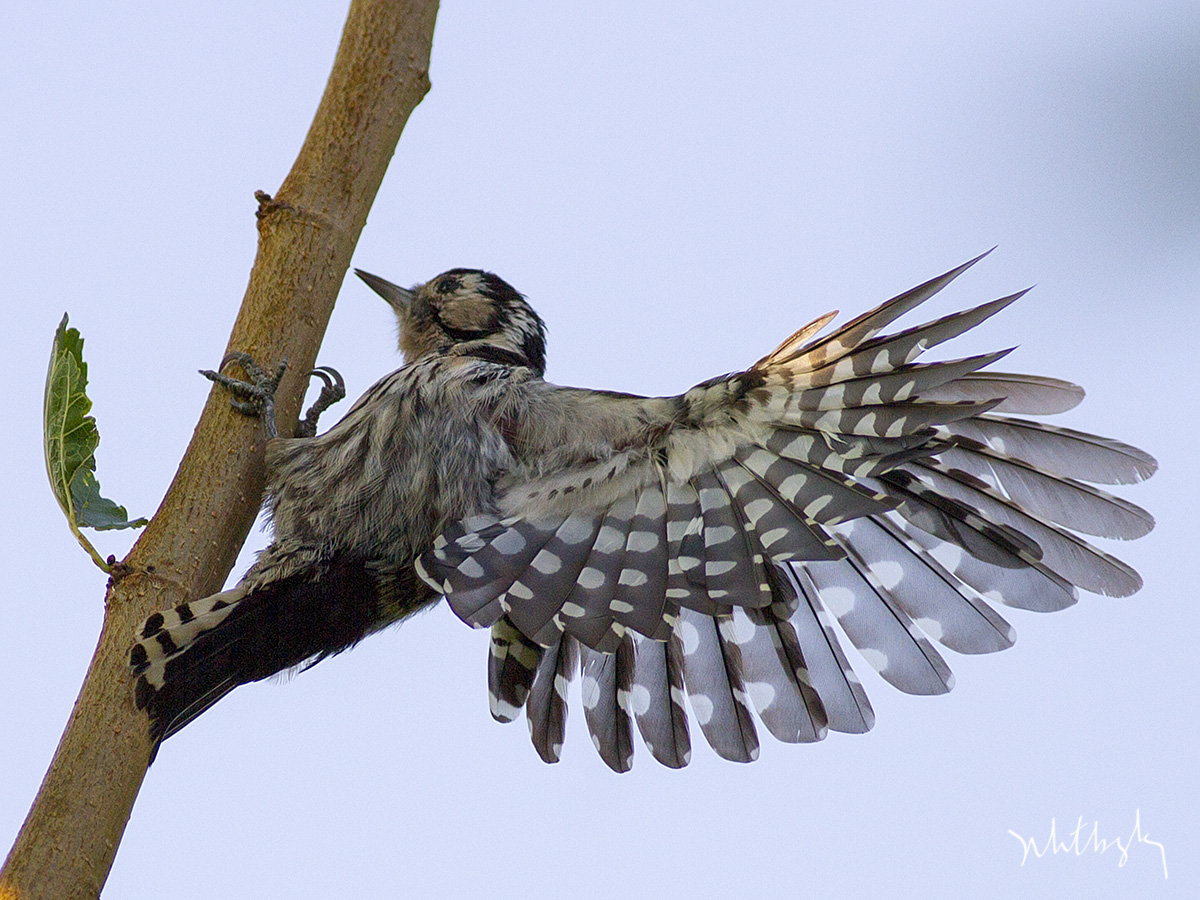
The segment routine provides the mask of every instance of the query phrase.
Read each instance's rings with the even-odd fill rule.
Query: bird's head
[[[540,376],[545,369],[545,326],[541,319],[514,288],[494,274],[476,269],[455,268],[409,290],[358,269],[355,273],[392,306],[399,323],[399,345],[408,363],[427,354],[455,349],[461,352],[479,351],[476,355],[533,368]]]

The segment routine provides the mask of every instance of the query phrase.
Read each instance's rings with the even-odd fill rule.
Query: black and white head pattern
[[[545,324],[518,291],[495,274],[477,269],[454,268],[408,291],[363,271],[358,274],[391,304],[396,312],[400,329],[400,346],[409,362],[431,353],[449,351],[531,368],[540,375],[544,373],[546,347]]]

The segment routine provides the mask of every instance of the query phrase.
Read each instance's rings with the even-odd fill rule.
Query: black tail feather
[[[416,611],[435,597],[408,567],[400,569],[349,557],[336,557],[314,577],[312,571],[265,585],[240,599],[229,614],[212,629],[199,633],[164,662],[160,684],[146,672],[138,676],[134,702],[150,716],[152,737],[158,742],[174,734],[237,686],[259,680],[300,665],[309,666],[352,647],[365,636]],[[136,659],[140,643],[130,655]]]

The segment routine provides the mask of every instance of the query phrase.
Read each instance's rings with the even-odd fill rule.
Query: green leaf
[[[130,520],[126,508],[100,495],[99,484],[91,467],[85,467],[78,471],[71,484],[71,493],[79,525],[100,530],[112,530],[144,527],[149,521],[144,518]]]
[[[46,382],[44,404],[44,446],[47,471],[54,494],[67,519],[72,532],[97,563],[107,571],[109,567],[79,530],[82,526],[102,530],[137,527],[147,524],[147,519],[130,520],[124,508],[102,497],[95,473],[95,451],[99,443],[99,435],[94,418],[88,414],[92,404],[86,394],[87,368],[82,356],[83,342],[78,329],[68,328],[68,318],[65,314],[55,333]]]

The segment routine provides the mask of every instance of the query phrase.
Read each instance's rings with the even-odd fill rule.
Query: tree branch
[[[161,508],[108,584],[103,627],[89,670],[47,775],[0,874],[0,900],[97,897],[105,881],[153,752],[145,716],[133,706],[128,654],[135,628],[148,614],[220,590],[259,509],[263,484],[263,438],[257,422],[232,412],[223,392],[213,391]],[[297,420],[307,380],[350,259],[407,117],[429,89],[428,69],[437,0],[353,0],[327,86],[301,151],[274,199],[259,192],[257,257],[227,349],[247,351],[266,364],[287,356],[291,364],[276,396],[279,431],[288,435]]]

